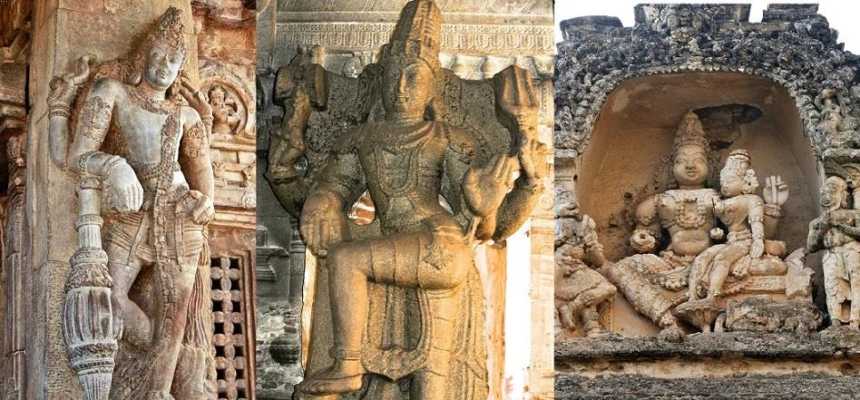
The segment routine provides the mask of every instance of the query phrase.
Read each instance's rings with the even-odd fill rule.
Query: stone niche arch
[[[609,260],[614,261],[632,254],[627,242],[632,230],[631,218],[637,204],[647,196],[671,188],[671,157],[676,128],[684,113],[691,109],[699,114],[712,145],[711,176],[708,187],[718,187],[718,171],[730,149],[741,148],[749,150],[762,187],[767,176],[779,174],[791,189],[791,196],[783,209],[785,214],[778,237],[792,250],[805,244],[807,223],[817,215],[819,176],[814,150],[803,131],[795,100],[783,86],[763,77],[737,72],[705,72],[689,71],[631,78],[620,83],[607,97],[594,124],[589,143],[585,148],[573,179],[581,209],[595,220],[599,237]],[[642,318],[618,295],[608,317],[613,331],[632,336],[649,335],[655,332],[654,324]]]

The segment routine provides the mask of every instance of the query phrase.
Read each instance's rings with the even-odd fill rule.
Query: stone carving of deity
[[[129,59],[103,63],[91,77],[86,58],[79,65],[78,72],[54,79],[49,102],[51,113],[51,145],[54,161],[78,177],[79,217],[77,227],[80,247],[71,260],[72,270],[67,283],[64,331],[72,363],[84,387],[85,399],[174,399],[208,399],[215,396],[209,271],[207,225],[214,214],[214,180],[209,154],[212,111],[204,97],[181,72],[187,56],[180,10],[172,7],[165,12]],[[76,115],[74,130],[68,128],[69,115]],[[81,98],[73,109],[79,91]]]
[[[439,59],[442,20],[439,8],[432,0],[412,0],[405,6],[390,41],[382,50],[380,90],[385,117],[362,124],[342,138],[304,203],[301,218],[301,232],[311,252],[325,261],[330,309],[331,366],[310,372],[297,388],[300,398],[319,398],[366,389],[363,398],[442,399],[485,399],[487,395],[486,349],[482,333],[484,325],[480,282],[474,262],[473,247],[483,240],[502,240],[516,230],[529,216],[543,189],[541,178],[547,168],[543,146],[536,138],[538,108],[531,81],[526,72],[514,66],[499,73],[494,80],[496,111],[499,122],[517,138],[508,152],[491,157],[487,163],[476,162],[477,144],[470,132],[433,118],[428,111],[436,95],[436,83],[443,74]],[[366,190],[375,206],[377,233],[364,234],[352,229],[345,215]],[[410,395],[401,394],[400,386],[409,382]],[[440,204],[440,196],[446,200],[447,206]]]

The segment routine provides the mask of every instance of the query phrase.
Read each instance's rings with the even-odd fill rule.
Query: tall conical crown
[[[184,27],[181,16],[181,11],[174,7],[169,7],[160,18],[153,31],[147,36],[145,45],[151,46],[158,43],[165,44],[171,49],[180,51],[184,54],[188,54],[183,35]]]
[[[402,57],[404,61],[423,60],[436,70],[440,67],[439,56],[441,45],[442,19],[441,11],[432,0],[411,0],[403,9],[391,37],[390,41],[385,50],[385,57],[397,56]]]
[[[709,142],[706,136],[701,122],[697,114],[692,111],[688,111],[684,116],[676,131],[676,134],[674,142],[674,150],[677,151],[680,147],[690,145],[701,147],[705,151],[709,151]]]

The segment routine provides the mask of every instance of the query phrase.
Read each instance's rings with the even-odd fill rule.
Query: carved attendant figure
[[[452,356],[455,349],[451,321],[464,317],[451,296],[464,286],[474,269],[473,246],[478,240],[504,239],[527,219],[542,189],[540,172],[544,165],[541,145],[536,139],[537,107],[525,71],[514,68],[503,71],[502,84],[497,87],[497,106],[502,122],[522,138],[513,155],[497,155],[486,165],[473,165],[476,145],[468,133],[442,122],[424,119],[435,95],[433,86],[442,73],[439,61],[441,12],[431,0],[413,0],[406,5],[389,44],[383,48],[381,90],[385,120],[365,124],[350,134],[330,160],[319,182],[305,202],[301,220],[302,235],[313,253],[325,257],[329,276],[334,362],[328,369],[310,375],[297,389],[304,393],[325,395],[360,390],[369,360],[363,359],[363,339],[369,316],[369,283],[416,289],[429,293],[429,309],[422,308],[421,313],[432,313],[422,320],[433,337],[421,337],[428,351],[415,360],[403,353],[379,368],[390,369],[414,363],[413,399],[447,399],[462,388],[455,384],[451,366],[461,361]],[[350,239],[344,212],[366,190],[370,190],[382,236],[359,240]],[[450,210],[439,204],[440,193],[449,202]],[[520,175],[515,182],[512,174],[519,169]],[[445,320],[443,328],[431,328]]]
[[[219,135],[232,135],[237,126],[241,122],[241,118],[238,114],[235,99],[228,95],[223,87],[216,85],[209,90],[209,103],[212,109],[213,121],[212,133]]]
[[[562,233],[556,235],[555,303],[561,325],[565,328],[574,329],[577,325],[576,319],[580,319],[585,335],[591,337],[600,335],[606,332],[600,321],[598,307],[613,299],[618,290],[597,271],[591,268],[599,269],[607,263],[602,246],[598,241],[595,222],[589,216],[582,214],[576,204],[576,200],[572,200],[572,210],[565,210],[568,218],[561,219],[559,223],[574,225],[569,227],[572,234],[568,238],[568,227],[562,228]]]
[[[823,214],[810,223],[807,244],[807,252],[811,253],[825,249],[823,260],[824,281],[826,292],[827,306],[832,326],[838,327],[844,323],[849,323],[851,328],[856,329],[860,328],[860,241],[860,212],[849,208],[849,192],[845,180],[836,176],[829,176],[821,187],[820,200]],[[850,303],[850,311],[846,314],[846,303]]]
[[[214,396],[214,363],[211,344],[212,328],[208,265],[206,225],[214,215],[212,166],[209,155],[209,141],[212,118],[211,110],[203,97],[183,78],[176,82],[187,55],[179,9],[169,8],[127,64],[119,62],[102,66],[83,101],[66,163],[71,171],[83,177],[97,177],[102,181],[105,213],[110,211],[105,228],[105,248],[109,262],[114,320],[123,327],[110,394],[112,399],[208,399]],[[153,277],[137,303],[128,296],[142,272]],[[190,106],[182,105],[179,93]]]

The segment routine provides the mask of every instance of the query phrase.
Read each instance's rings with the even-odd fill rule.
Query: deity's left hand
[[[192,198],[194,202],[190,214],[193,222],[200,225],[208,224],[214,216],[215,212],[213,200],[208,196],[198,191],[189,191],[188,196]]]
[[[495,75],[494,79],[496,114],[501,124],[513,133],[518,134],[520,138],[515,138],[515,145],[524,146],[528,141],[536,140],[539,109],[539,104],[533,82],[527,71],[515,66],[511,66]]]
[[[183,73],[180,77],[179,87],[180,93],[188,103],[190,107],[197,111],[199,115],[204,121],[208,119],[211,120],[213,113],[211,106],[201,92],[193,85],[188,77]]]
[[[763,193],[764,200],[766,204],[776,205],[781,207],[787,200],[789,196],[789,189],[780,176],[769,176],[766,180],[765,186]]]
[[[475,214],[481,217],[486,217],[499,208],[506,195],[513,188],[514,172],[518,166],[515,158],[507,155],[497,155],[486,165],[482,167],[473,167],[468,170],[463,181],[463,193],[470,210]]]

